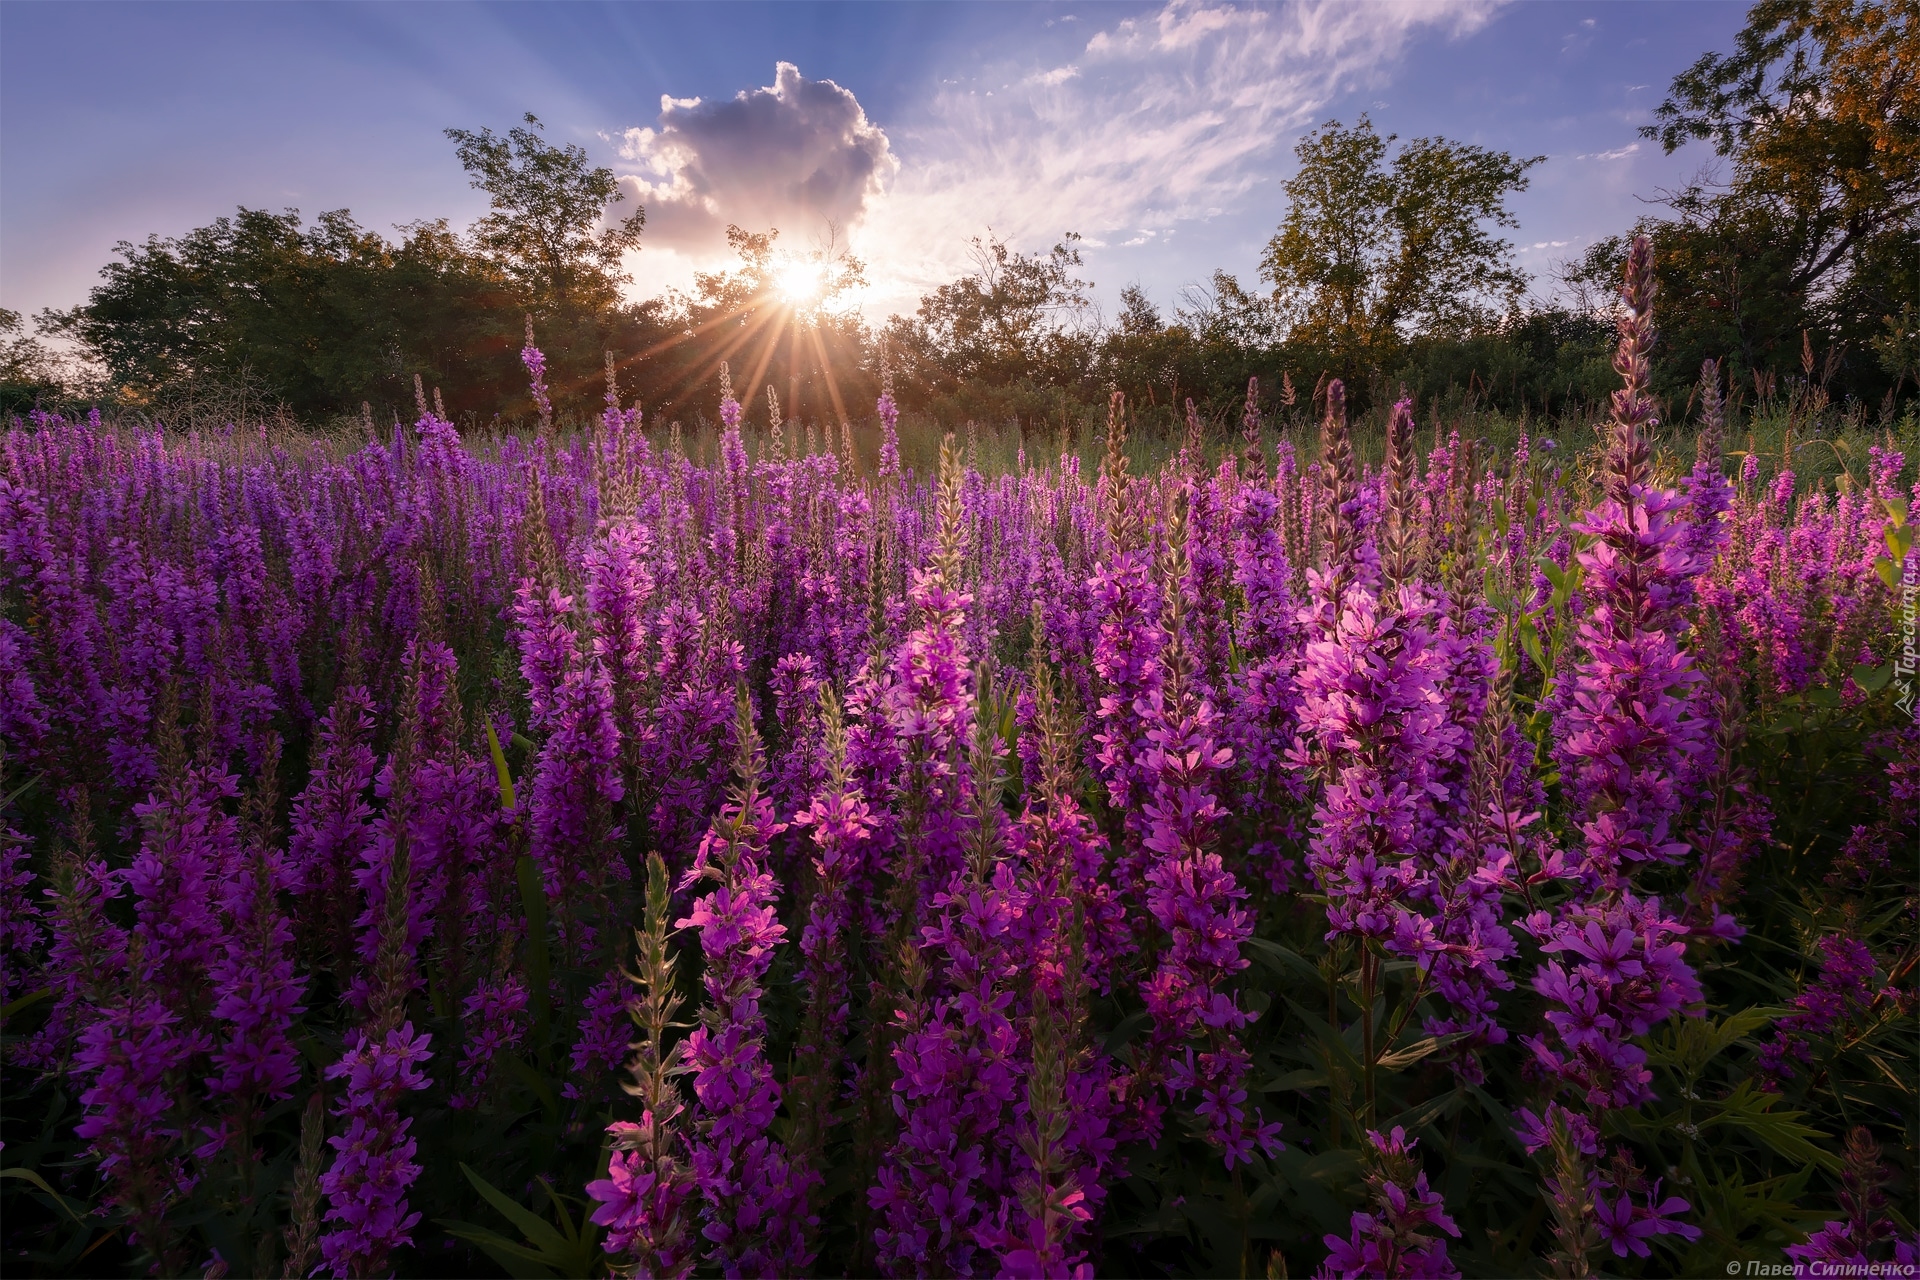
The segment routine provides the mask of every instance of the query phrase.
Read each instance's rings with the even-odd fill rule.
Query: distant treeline
[[[517,355],[530,320],[564,417],[598,413],[610,356],[623,400],[672,417],[711,410],[722,360],[756,416],[771,386],[787,417],[832,422],[866,413],[888,368],[902,403],[944,422],[1069,422],[1119,389],[1146,415],[1175,417],[1189,398],[1215,419],[1236,413],[1251,376],[1274,407],[1307,403],[1325,377],[1343,377],[1360,407],[1404,391],[1422,402],[1552,416],[1597,404],[1617,381],[1609,366],[1611,290],[1630,230],[1649,233],[1656,247],[1661,338],[1657,390],[1684,401],[1704,358],[1723,359],[1732,396],[1767,401],[1803,383],[1859,415],[1887,416],[1920,381],[1920,84],[1912,0],[1760,0],[1729,54],[1707,54],[1677,79],[1646,135],[1670,150],[1702,140],[1718,158],[1713,174],[1664,199],[1665,210],[1561,267],[1551,305],[1512,263],[1507,202],[1540,161],[1439,138],[1380,136],[1369,120],[1330,122],[1300,142],[1283,217],[1251,286],[1222,271],[1163,305],[1129,287],[1115,316],[1090,303],[1077,235],[1034,253],[989,237],[972,242],[973,268],[875,331],[844,305],[865,269],[836,243],[794,253],[772,232],[730,231],[735,267],[697,277],[693,289],[635,303],[622,298],[621,253],[644,243],[644,210],[623,210],[613,173],[545,140],[534,117],[507,133],[447,131],[492,212],[463,233],[441,220],[409,224],[393,240],[359,226],[345,209],[317,217],[246,209],[182,236],[122,244],[85,304],[38,317],[35,338],[13,312],[0,314],[0,405],[11,412],[87,399],[163,417],[216,392],[303,418],[411,416],[416,378],[463,424],[513,423],[532,413]],[[43,339],[57,334],[82,356],[63,359]]]

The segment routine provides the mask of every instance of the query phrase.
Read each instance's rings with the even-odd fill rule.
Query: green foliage
[[[1078,233],[1069,232],[1045,254],[1015,250],[996,235],[970,241],[974,271],[923,296],[915,318],[894,317],[881,337],[909,380],[932,394],[952,391],[967,383],[999,388],[1026,381],[1070,385],[1083,381],[1091,365],[1095,344],[1082,322],[1087,308],[1086,283],[1074,274],[1083,265]]]
[[[1643,134],[1671,153],[1692,140],[1707,141],[1727,166],[1669,196],[1670,217],[1647,219],[1635,230],[1653,235],[1658,259],[1663,335],[1675,368],[1695,367],[1706,357],[1730,357],[1734,380],[1788,376],[1801,355],[1803,331],[1811,330],[1834,358],[1819,380],[1836,398],[1848,394],[1870,401],[1897,393],[1907,365],[1872,359],[1884,331],[1920,291],[1920,76],[1916,75],[1915,0],[1763,0],[1753,6],[1730,54],[1707,53],[1673,81],[1669,96]],[[1626,241],[1598,243],[1572,273],[1589,284],[1615,268]]]
[[[1289,210],[1261,260],[1262,275],[1274,285],[1276,302],[1292,321],[1294,335],[1307,335],[1360,359],[1395,348],[1414,335],[1461,335],[1485,330],[1516,305],[1527,281],[1508,261],[1511,245],[1488,234],[1484,224],[1518,226],[1506,207],[1507,196],[1528,186],[1527,171],[1545,157],[1517,160],[1509,154],[1440,138],[1413,139],[1387,164],[1388,147],[1397,136],[1380,137],[1365,114],[1352,129],[1332,120],[1296,145],[1300,168],[1285,185]]]
[[[36,408],[56,411],[66,406],[76,391],[84,390],[84,381],[71,364],[37,337],[29,335],[19,312],[0,307],[0,414],[24,414]],[[42,329],[49,327],[43,316]]]
[[[488,192],[492,210],[471,229],[475,244],[497,262],[541,308],[564,312],[576,307],[607,308],[617,301],[617,285],[629,278],[618,270],[622,254],[638,246],[645,215],[642,207],[614,226],[599,227],[606,207],[625,198],[611,169],[588,166],[586,152],[579,146],[554,147],[541,136],[544,126],[531,112],[524,116],[525,127],[515,127],[502,139],[486,128],[476,131],[454,128],[446,130],[474,188]]]
[[[519,1231],[525,1243],[518,1243],[486,1227],[455,1219],[438,1220],[453,1236],[475,1245],[515,1280],[546,1280],[550,1277],[590,1277],[601,1271],[603,1259],[598,1246],[600,1231],[583,1216],[577,1226],[567,1207],[568,1198],[557,1194],[545,1176],[535,1179],[554,1219],[551,1223],[504,1194],[463,1162],[458,1167],[479,1195]]]

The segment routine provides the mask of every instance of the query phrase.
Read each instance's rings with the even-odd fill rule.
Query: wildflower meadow
[[[1920,1267],[1915,1194],[1920,729],[1915,716],[1916,472],[1889,435],[1837,481],[1796,479],[1792,449],[1744,448],[1718,366],[1701,367],[1684,429],[1659,420],[1654,272],[1644,238],[1625,257],[1611,413],[1585,436],[1496,446],[1401,399],[1363,441],[1336,379],[1314,399],[1315,442],[1265,421],[1252,388],[1237,427],[1188,418],[1163,460],[1143,462],[1115,392],[1095,465],[1047,448],[989,467],[966,433],[914,450],[888,383],[877,400],[878,450],[719,386],[714,456],[624,404],[610,363],[602,418],[558,425],[532,328],[522,358],[541,420],[525,433],[461,431],[422,393],[414,424],[347,444],[248,425],[192,434],[35,414],[0,434],[0,1016],[4,1016],[4,1269],[8,1275],[1711,1276],[1762,1265]]]

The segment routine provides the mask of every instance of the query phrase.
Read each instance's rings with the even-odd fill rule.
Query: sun
[[[794,258],[781,263],[775,270],[775,288],[785,302],[798,309],[810,308],[821,301],[826,289],[826,279],[823,264],[813,260]]]

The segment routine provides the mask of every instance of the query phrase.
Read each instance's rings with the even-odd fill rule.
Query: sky
[[[1452,0],[1260,4],[1192,0],[1142,4],[36,3],[0,2],[0,305],[27,313],[81,303],[119,241],[177,235],[243,206],[315,213],[345,207],[372,230],[443,216],[462,228],[486,211],[442,132],[449,127],[506,129],[533,111],[554,143],[576,143],[617,174],[648,214],[641,250],[627,259],[635,296],[649,296],[727,262],[725,226],[779,227],[782,247],[813,248],[833,226],[869,267],[861,308],[876,321],[968,269],[968,238],[993,233],[1020,249],[1044,250],[1068,230],[1080,233],[1093,296],[1111,315],[1122,287],[1136,284],[1166,313],[1218,267],[1253,285],[1262,248],[1283,216],[1295,142],[1323,121],[1369,115],[1381,132],[1448,138],[1545,159],[1511,202],[1517,262],[1549,293],[1553,264],[1626,227],[1712,158],[1696,145],[1669,157],[1637,136],[1674,76],[1706,51],[1728,49],[1745,16],[1742,3]]]

